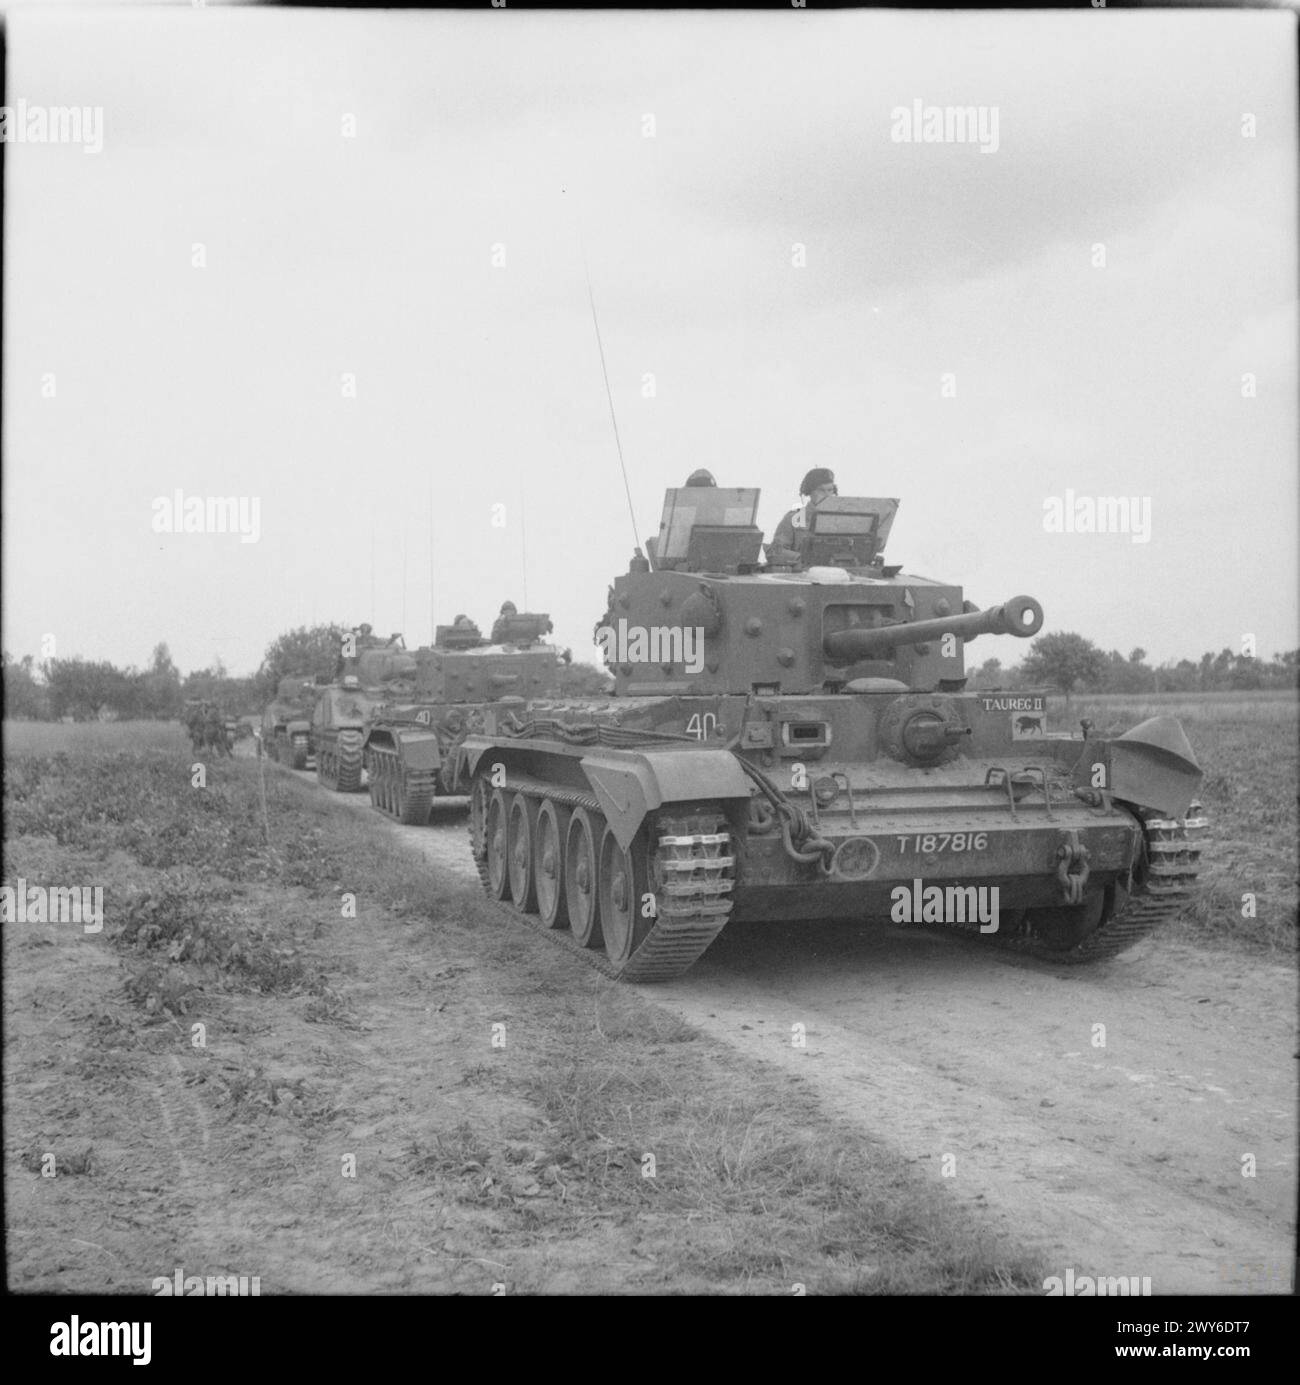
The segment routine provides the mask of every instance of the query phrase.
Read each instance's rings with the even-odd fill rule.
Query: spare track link
[[[1159,925],[1177,916],[1195,893],[1205,819],[1200,803],[1192,803],[1187,819],[1170,819],[1148,810],[1139,810],[1146,846],[1147,863],[1146,878],[1130,892],[1126,905],[1073,948],[1054,951],[1034,937],[995,935],[995,944],[1042,960],[1070,965],[1093,963],[1113,958],[1153,932]]]
[[[681,976],[703,954],[725,926],[733,905],[729,895],[734,881],[734,857],[727,852],[731,836],[720,808],[677,816],[669,810],[655,814],[650,820],[660,842],[653,862],[663,904],[653,927],[623,966],[617,969],[600,949],[579,947],[567,929],[545,928],[504,900],[516,917],[531,924],[536,931],[613,980],[640,983],[666,981]],[[507,781],[504,789],[591,812],[599,824],[604,821],[597,798],[579,791],[547,786],[540,782],[514,778]],[[482,884],[489,895],[486,843],[477,840],[472,811],[469,825],[471,852]],[[672,883],[665,878],[671,874],[680,877]]]

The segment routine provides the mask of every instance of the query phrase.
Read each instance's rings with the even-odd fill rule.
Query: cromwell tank
[[[261,723],[261,743],[270,758],[298,770],[306,769],[312,750],[312,710],[320,691],[310,676],[292,675],[280,679],[275,697],[264,710]]]
[[[414,696],[376,709],[365,740],[363,756],[372,806],[406,824],[425,824],[435,795],[456,793],[454,750],[469,731],[482,731],[485,707],[502,702],[522,704],[525,699],[556,694],[559,662],[554,647],[542,641],[553,628],[548,614],[518,612],[508,602],[486,640],[477,625],[463,616],[450,626],[437,626],[434,646],[415,651]]]
[[[1046,691],[968,691],[963,646],[983,633],[1032,637],[1044,619],[1037,601],[1022,595],[982,610],[963,600],[962,588],[886,567],[882,556],[898,501],[843,497],[822,502],[796,553],[778,549],[761,563],[756,489],[688,488],[668,491],[658,538],[615,582],[597,636],[617,686],[608,700],[487,711],[484,733],[468,735],[459,752],[471,791],[470,844],[488,893],[594,950],[607,973],[636,982],[670,978],[686,970],[729,922],[838,918],[951,925],[1053,960],[1086,961],[1115,954],[1186,903],[1195,883],[1203,820],[1195,796],[1202,774],[1178,721],[1158,716],[1110,739],[1049,729]]]
[[[340,678],[319,692],[311,720],[319,781],[327,787],[340,792],[360,791],[365,737],[376,709],[390,698],[411,694],[416,661],[406,650],[400,633],[384,640],[371,634],[371,626],[364,625],[347,637],[340,661]]]

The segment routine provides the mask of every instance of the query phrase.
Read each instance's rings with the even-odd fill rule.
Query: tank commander
[[[807,472],[801,484],[799,495],[809,497],[803,507],[792,510],[783,517],[767,547],[769,561],[790,563],[803,555],[809,534],[813,511],[828,497],[838,494],[833,471],[827,468],[813,468]]]
[[[501,605],[498,617],[494,623],[490,638],[490,642],[495,645],[510,642],[511,618],[517,615],[517,608],[512,601],[508,600]]]
[[[711,472],[702,468],[693,472],[687,479],[684,485],[688,488],[709,487],[716,487],[717,483]]]

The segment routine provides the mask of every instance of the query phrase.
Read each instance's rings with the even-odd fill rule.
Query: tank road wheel
[[[580,807],[573,812],[566,831],[563,871],[564,891],[573,938],[582,946],[592,948],[603,946],[603,938],[597,903],[597,846],[604,822]]]
[[[486,822],[491,790],[489,782],[485,775],[477,775],[473,782],[470,795],[469,814],[469,827],[472,856],[478,864],[486,860]]]
[[[606,827],[601,844],[598,891],[600,918],[606,954],[612,965],[619,970],[624,967],[635,950],[654,927],[656,914],[646,918],[642,916],[642,897],[652,891],[645,847],[645,834],[639,832],[630,849],[625,851],[618,843],[611,828]]]
[[[546,798],[538,811],[534,827],[534,861],[533,872],[539,914],[542,922],[549,928],[560,928],[568,925],[569,917],[564,887],[564,844],[569,822],[569,811]]]
[[[507,796],[500,788],[492,791],[488,804],[486,819],[486,853],[487,873],[486,882],[490,896],[497,900],[505,900],[510,888],[507,845],[508,833],[508,807]]]
[[[428,770],[408,770],[403,766],[399,750],[395,746],[385,752],[385,762],[391,767],[393,812],[400,822],[406,825],[427,825],[436,790],[436,772]]]
[[[538,904],[533,862],[533,843],[538,805],[523,793],[515,793],[509,802],[507,824],[507,857],[510,893],[516,908],[525,913],[537,913]]]

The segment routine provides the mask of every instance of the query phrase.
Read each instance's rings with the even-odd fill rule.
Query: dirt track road
[[[1023,1241],[1041,1246],[1055,1274],[1150,1277],[1152,1294],[1290,1292],[1294,1270],[1296,1163],[1296,977],[1285,967],[1150,939],[1114,962],[1090,969],[1060,968],[978,951],[972,942],[908,929],[806,924],[732,929],[681,981],[642,992],[728,1044],[801,1075],[829,1106],[904,1152]],[[431,827],[392,829],[438,868],[473,879],[462,800],[436,803]],[[338,797],[345,809],[373,814],[365,797]],[[805,1047],[795,1047],[795,1025],[804,1025]]]

